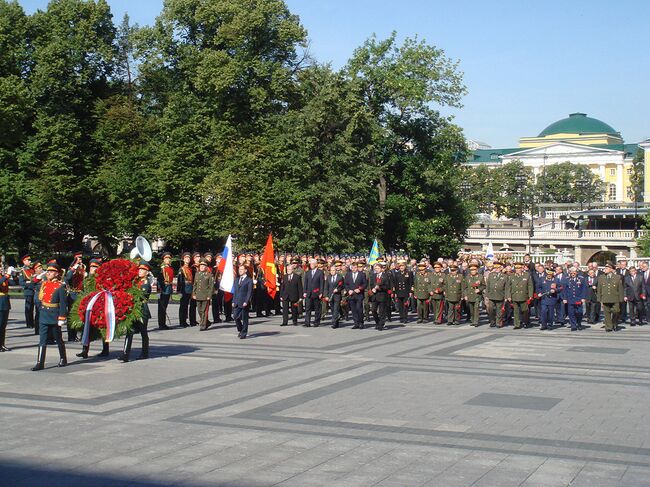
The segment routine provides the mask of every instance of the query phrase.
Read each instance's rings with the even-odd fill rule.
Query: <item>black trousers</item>
[[[362,326],[364,323],[364,302],[363,297],[360,293],[355,299],[353,295],[349,297],[348,301],[352,315],[353,321],[355,326]]]
[[[30,328],[34,327],[34,294],[24,294],[24,306],[26,326]]]
[[[600,319],[601,306],[599,302],[595,301],[586,301],[585,306],[586,304],[586,313],[588,322],[591,324],[597,323]]]
[[[196,300],[191,298],[191,296],[190,295],[189,312],[189,322],[190,326],[196,326],[197,324],[197,304]]]
[[[159,328],[163,328],[166,324],[167,313],[167,309],[171,296],[170,294],[160,294],[158,302],[158,324]]]
[[[341,295],[335,292],[329,302],[331,313],[331,322],[332,326],[339,326],[340,318],[340,311]]]
[[[8,320],[9,310],[0,310],[0,347],[5,346],[6,330],[8,324]]]
[[[234,317],[238,332],[245,336],[248,334],[249,316],[249,306],[243,308],[238,306],[233,308]]]
[[[305,317],[305,325],[309,326],[311,323],[311,315],[312,311],[315,313],[314,326],[319,326],[321,318],[321,302],[317,295],[316,297],[307,297],[305,301],[306,301]]]
[[[217,323],[221,321],[220,316],[221,307],[220,304],[220,297],[218,293],[214,293],[211,298],[212,312],[213,322]]]
[[[373,317],[376,324],[376,329],[383,329],[385,325],[386,321],[387,313],[387,305],[390,304],[386,301],[378,301],[374,300],[376,301],[372,301],[371,306]]]
[[[298,301],[291,301],[287,299],[282,299],[282,313],[283,319],[282,323],[287,326],[288,322],[289,312],[291,312],[292,322],[294,326],[297,325],[298,319]]]
[[[409,301],[409,297],[402,297],[396,296],[396,306],[397,306],[400,318],[400,322],[405,323],[407,322],[408,315]]]
[[[179,323],[182,325],[188,325],[188,312],[189,306],[191,299],[191,294],[181,294],[180,304],[179,311]]]

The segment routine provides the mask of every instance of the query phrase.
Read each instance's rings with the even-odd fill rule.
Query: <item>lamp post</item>
[[[519,218],[520,228],[523,228],[523,216],[522,193],[526,182],[528,178],[526,174],[522,172],[520,172],[515,176],[515,180],[517,184],[517,192],[519,203]]]
[[[578,189],[578,195],[580,203],[580,210],[582,213],[583,209],[583,205],[585,201],[585,200],[584,196],[587,188],[588,188],[589,183],[590,182],[585,179],[580,179],[575,182],[575,187],[577,191]]]

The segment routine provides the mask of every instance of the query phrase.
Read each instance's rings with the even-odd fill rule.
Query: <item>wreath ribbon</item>
[[[101,291],[93,296],[89,302],[86,309],[82,339],[82,345],[89,345],[90,339],[91,315],[93,309],[99,297],[103,294],[105,294],[105,306],[104,313],[107,324],[105,342],[109,343],[113,340],[115,331],[115,308],[113,298],[110,291]]]

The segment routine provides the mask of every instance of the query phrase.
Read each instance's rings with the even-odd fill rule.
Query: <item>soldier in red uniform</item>
[[[61,268],[56,264],[49,264],[46,273],[47,280],[42,283],[39,293],[38,298],[41,304],[40,321],[40,338],[36,365],[32,369],[32,371],[42,370],[44,367],[47,344],[48,330],[53,329],[56,342],[58,346],[60,358],[58,366],[61,367],[67,365],[67,361],[65,345],[62,335],[62,327],[67,321],[67,298],[65,286],[60,280]]]
[[[173,290],[174,271],[171,265],[171,252],[164,252],[162,255],[163,263],[161,267],[161,273],[158,282],[158,288],[160,293],[158,303],[158,325],[159,329],[169,329],[169,327],[166,323],[167,317],[167,309]]]
[[[21,258],[23,265],[19,277],[19,283],[23,290],[25,314],[26,327],[30,328],[34,328],[34,286],[32,280],[34,274],[34,270],[32,266],[31,257],[28,253]]]

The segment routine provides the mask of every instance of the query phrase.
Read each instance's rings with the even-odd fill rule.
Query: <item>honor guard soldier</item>
[[[23,288],[24,304],[24,309],[26,325],[27,328],[34,328],[34,286],[32,282],[32,278],[34,274],[34,270],[32,266],[30,254],[26,254],[21,259],[23,265],[20,272],[19,279],[19,285]]]
[[[496,260],[493,265],[493,271],[490,272],[486,280],[486,288],[485,293],[488,300],[488,309],[487,309],[490,327],[503,327],[503,306],[507,293],[508,277],[502,273],[502,264]]]
[[[207,261],[204,259],[200,259],[198,270],[194,277],[194,282],[192,299],[196,302],[199,316],[200,331],[206,331],[209,325],[208,315],[212,294],[214,291],[214,276],[208,269]]]
[[[38,294],[45,276],[42,263],[37,259],[32,266],[34,273],[32,277],[32,283],[34,291],[34,335],[40,335],[40,329],[39,325],[40,321],[40,312],[41,306],[38,300]],[[53,339],[51,335],[48,340],[51,344]]]
[[[62,335],[62,326],[67,322],[67,297],[65,287],[60,280],[61,268],[56,264],[49,264],[46,271],[47,280],[42,283],[39,293],[39,300],[41,304],[40,323],[40,336],[37,359],[37,363],[32,369],[32,371],[42,370],[44,366],[47,346],[48,330],[53,329],[56,342],[58,346],[60,358],[58,366],[61,367],[67,365],[67,361],[65,345]]]
[[[578,269],[572,266],[569,270],[569,275],[565,280],[562,287],[563,291],[562,299],[567,308],[571,331],[575,331],[582,328],[581,322],[583,317],[583,306],[586,300],[587,290],[587,281],[585,277],[578,274]]]
[[[193,327],[197,325],[197,304],[196,299],[190,298],[189,307],[189,326]],[[199,270],[199,264],[202,257],[199,252],[194,252],[192,255],[192,267],[191,265],[193,279],[191,280],[193,281],[196,274]]]
[[[442,264],[436,261],[433,265],[433,272],[431,275],[431,280],[433,293],[430,301],[435,324],[442,324],[444,320],[445,304],[444,296],[446,275],[442,270]]]
[[[597,286],[597,299],[601,304],[603,309],[605,326],[606,332],[610,332],[617,329],[618,317],[620,310],[620,302],[624,300],[624,292],[621,277],[614,273],[614,267],[611,262],[607,262],[604,269],[604,273],[598,277]]]
[[[170,327],[166,324],[168,318],[167,315],[167,310],[173,291],[173,287],[174,271],[171,265],[171,252],[163,252],[162,257],[163,263],[162,263],[160,276],[158,280],[158,288],[160,293],[158,303],[158,328],[164,330]]]
[[[8,323],[8,318],[11,307],[9,293],[9,281],[11,277],[10,273],[3,268],[0,274],[0,352],[5,352],[10,350],[5,346],[6,330]]]
[[[138,280],[137,284],[139,288],[144,294],[144,299],[141,310],[141,319],[133,324],[133,330],[128,332],[125,338],[123,352],[117,359],[125,363],[129,361],[134,332],[133,331],[139,332],[142,340],[142,346],[141,353],[135,360],[147,359],[149,355],[148,321],[151,317],[150,311],[148,305],[149,298],[151,293],[151,286],[149,282],[148,277],[151,267],[147,262],[141,262],[138,267]]]
[[[413,282],[413,277],[410,271],[406,269],[406,260],[398,260],[398,269],[393,274],[393,290],[396,301],[396,306],[398,309],[400,317],[400,323],[406,324],[408,320],[409,299],[412,294]]]
[[[463,298],[463,277],[458,271],[458,267],[456,264],[452,264],[449,268],[450,272],[446,277],[444,288],[445,288],[445,299],[448,305],[447,325],[460,325],[460,314],[461,302]]]
[[[86,275],[86,268],[82,261],[83,253],[79,251],[73,254],[73,260],[66,273],[65,280],[68,290],[68,309],[71,309],[79,293],[83,292],[83,282]],[[67,330],[68,342],[72,342],[79,341],[76,330],[71,330],[69,323],[67,325]]]
[[[182,255],[182,264],[178,275],[177,284],[177,293],[181,294],[179,313],[179,327],[188,327],[188,315],[190,302],[192,294],[193,277],[193,273],[191,265],[191,254],[185,251]]]
[[[512,305],[514,314],[514,329],[527,328],[530,324],[529,309],[528,305],[534,294],[534,285],[532,277],[528,271],[528,267],[523,262],[518,262],[514,264],[515,269],[515,273],[509,276],[509,281],[508,290],[506,298]]]
[[[88,275],[84,281],[84,290],[95,290],[96,286],[96,278],[95,274],[101,265],[101,261],[96,258],[89,260]],[[102,352],[97,355],[99,357],[105,357],[109,356],[109,343],[102,339]],[[89,345],[82,345],[82,351],[75,356],[85,359],[88,358]]]
[[[464,298],[469,308],[471,325],[475,327],[479,327],[479,322],[480,304],[482,300],[482,294],[485,288],[485,281],[482,275],[478,274],[478,265],[472,263],[469,267],[469,274],[464,279]]]
[[[414,277],[413,290],[413,294],[416,300],[417,323],[427,322],[429,318],[429,301],[433,294],[433,286],[431,278],[426,269],[426,264],[422,262],[417,265],[418,271]]]

